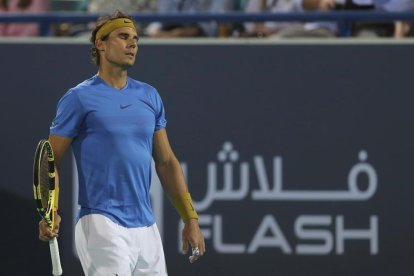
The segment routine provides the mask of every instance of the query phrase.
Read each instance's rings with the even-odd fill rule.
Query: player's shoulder
[[[92,77],[83,81],[76,85],[68,89],[64,95],[63,94],[64,99],[66,97],[72,97],[74,96],[79,97],[83,94],[88,92],[92,90],[94,86],[98,84],[97,77],[96,75]]]
[[[133,89],[137,89],[142,90],[148,93],[157,93],[157,89],[151,85],[145,82],[134,79],[130,77],[128,77],[128,85]]]
[[[100,82],[97,75],[83,81],[70,89],[72,91],[74,91],[78,93],[81,92],[86,91],[92,88],[94,87],[92,86],[98,85]]]

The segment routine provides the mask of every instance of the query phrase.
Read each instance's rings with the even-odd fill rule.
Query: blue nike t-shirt
[[[55,135],[74,138],[72,146],[76,161],[78,173],[80,217],[87,214],[99,213],[105,215],[114,221],[125,227],[135,227],[148,226],[154,223],[149,194],[151,179],[152,145],[154,132],[166,126],[165,112],[162,101],[156,89],[145,83],[128,78],[126,86],[120,91],[105,83],[97,74],[90,79],[69,90],[58,103],[56,116],[50,128],[51,133]]]

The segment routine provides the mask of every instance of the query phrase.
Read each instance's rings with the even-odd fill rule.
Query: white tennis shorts
[[[97,214],[83,216],[76,225],[75,232],[75,239],[76,247],[82,266],[84,272],[86,276],[116,276],[161,275],[167,275],[164,253],[161,238],[156,223],[148,227],[126,228],[115,223],[105,216]]]

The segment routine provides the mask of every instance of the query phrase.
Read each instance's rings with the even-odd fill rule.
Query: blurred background
[[[412,88],[414,0],[361,0],[357,1],[313,0],[238,1],[178,0],[88,0],[0,0],[0,84],[1,151],[4,157],[1,161],[0,208],[4,219],[0,242],[2,275],[51,275],[48,245],[38,240],[38,219],[32,194],[32,162],[37,141],[48,136],[50,124],[55,114],[57,101],[70,88],[95,74],[97,70],[89,58],[89,37],[95,19],[118,9],[133,15],[139,24],[140,46],[136,64],[129,72],[131,77],[151,84],[158,89],[166,107],[170,141],[181,163],[200,216],[200,224],[206,238],[207,254],[191,266],[186,256],[179,254],[181,221],[162,191],[157,176],[152,179],[151,199],[164,244],[169,275],[360,276],[414,276],[412,243],[414,239],[413,176],[414,132],[411,127],[414,116]],[[73,158],[70,153],[63,159],[60,210],[63,220],[59,240],[64,275],[83,275],[74,247],[73,230],[77,207],[77,182]]]

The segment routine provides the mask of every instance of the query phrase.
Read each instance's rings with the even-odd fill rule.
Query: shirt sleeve
[[[70,89],[60,100],[57,106],[56,116],[52,122],[52,124],[50,128],[50,132],[55,135],[74,138],[74,137],[78,136],[82,122],[83,122],[84,113],[79,99],[75,92]]]
[[[156,120],[155,131],[166,127],[167,123],[164,106],[161,98],[157,91],[156,90],[155,104]]]

